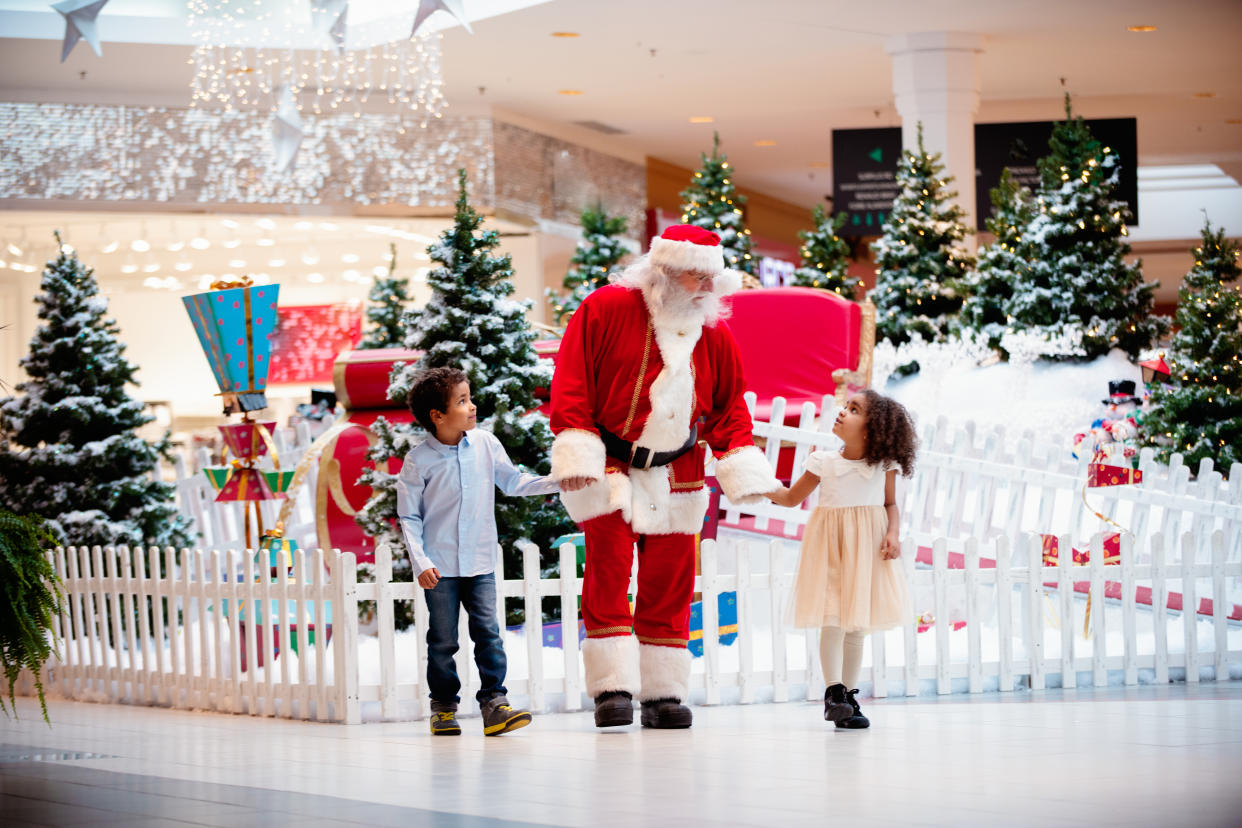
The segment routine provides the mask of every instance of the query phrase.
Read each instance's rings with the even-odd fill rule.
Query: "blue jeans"
[[[428,655],[428,683],[432,701],[455,705],[460,701],[458,694],[461,684],[453,657],[459,649],[459,605],[467,611],[469,636],[474,643],[474,655],[482,684],[475,696],[481,705],[498,695],[507,695],[504,685],[507,663],[497,619],[497,593],[494,573],[468,577],[442,577],[433,589],[424,591],[430,617],[427,635]]]

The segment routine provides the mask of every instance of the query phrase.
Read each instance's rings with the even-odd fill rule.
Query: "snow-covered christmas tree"
[[[944,170],[939,154],[926,152],[919,123],[917,152],[903,151],[896,177],[901,190],[883,227],[883,236],[871,245],[876,254],[877,271],[876,286],[867,296],[876,304],[877,335],[896,344],[908,341],[915,332],[928,341],[940,341],[954,328],[963,300],[963,282],[974,261],[962,242],[968,231],[962,220],[965,212],[951,200],[958,194],[946,188],[952,177],[941,177]]]
[[[803,244],[800,248],[801,266],[793,272],[792,285],[819,288],[832,291],[854,301],[860,280],[847,274],[851,249],[849,243],[837,234],[848,217],[844,214],[830,216],[822,205],[815,205],[812,215],[813,230],[798,232]]]
[[[1238,245],[1226,238],[1223,228],[1213,229],[1208,221],[1202,231],[1202,243],[1193,250],[1194,264],[1179,290],[1176,324],[1179,328],[1172,341],[1167,361],[1172,372],[1169,385],[1154,388],[1143,427],[1146,438],[1166,460],[1171,453],[1179,451],[1193,470],[1202,458],[1211,458],[1221,472],[1228,474],[1231,463],[1242,462],[1242,296],[1236,283],[1242,273],[1238,261]]]
[[[1029,246],[1029,266],[1021,271],[1006,312],[1014,329],[1042,329],[1055,337],[1067,327],[1082,327],[1082,344],[1087,358],[1095,358],[1119,347],[1135,358],[1168,330],[1168,318],[1152,315],[1155,283],[1144,283],[1139,262],[1127,263],[1124,257],[1130,253],[1125,222],[1129,215],[1126,204],[1114,198],[1121,161],[1113,150],[1096,140],[1081,117],[1074,117],[1068,94],[1066,98],[1066,120],[1054,126],[1047,155],[1038,162],[1041,178],[1035,211],[1023,239]]]
[[[608,215],[600,204],[583,210],[581,217],[582,237],[570,262],[572,266],[562,282],[568,294],[560,294],[548,288],[546,295],[553,309],[555,325],[567,325],[569,316],[574,312],[589,293],[606,284],[611,271],[627,251],[618,237],[626,229],[626,219],[621,216],[613,217]]]
[[[465,170],[459,172],[459,195],[454,223],[427,252],[438,265],[427,277],[433,294],[425,307],[406,314],[404,347],[425,352],[417,364],[403,364],[392,373],[388,393],[391,400],[404,400],[417,370],[455,364],[470,378],[472,400],[478,405],[479,426],[495,433],[515,464],[544,475],[551,469],[547,450],[553,440],[546,417],[537,410],[536,390],[551,385],[552,365],[538,358],[532,344],[536,337],[525,316],[533,303],[508,298],[513,292],[511,257],[491,255],[500,238],[495,231],[480,229],[483,220],[468,202]],[[550,549],[552,539],[573,528],[557,497],[508,497],[497,493],[497,526],[508,572],[521,571],[520,542],[534,542],[555,562],[557,553]],[[375,490],[358,519],[361,526],[378,540],[399,538],[395,525],[395,476],[372,470],[360,478]],[[375,429],[381,439],[369,456],[374,461],[404,456],[412,430],[386,424]]]
[[[1009,304],[1012,300],[1015,283],[1027,281],[1025,270],[1029,266],[1030,252],[1024,240],[1028,225],[1036,211],[1033,194],[1014,179],[1009,170],[1004,169],[997,187],[991,190],[992,213],[985,223],[994,240],[978,252],[976,269],[965,280],[966,297],[960,313],[960,325],[965,329],[977,331],[986,336],[990,347],[998,348],[1007,328]]]
[[[719,135],[714,133],[712,154],[701,153],[702,168],[695,172],[690,187],[680,193],[682,201],[681,222],[705,228],[719,235],[726,266],[753,275],[757,274],[757,263],[752,254],[753,243],[749,230],[744,227],[743,210],[746,198],[738,193],[732,178],[733,173],[726,156],[719,152]]]
[[[161,456],[168,453],[167,439],[152,445],[135,432],[154,418],[126,391],[126,384],[135,384],[136,367],[124,357],[125,346],[118,341],[116,321],[106,318],[107,300],[100,296],[92,269],[85,267],[57,234],[58,257],[46,265],[38,297],[40,324],[21,363],[29,379],[14,386],[18,394],[0,399],[0,505],[14,513],[45,517],[64,543],[79,545],[186,545],[191,541],[186,522],[174,506],[172,485],[151,479]]]
[[[390,244],[390,255],[387,275],[376,279],[367,295],[371,304],[365,309],[369,326],[356,349],[376,349],[400,347],[403,340],[402,318],[410,299],[408,278],[396,276],[396,244]]]

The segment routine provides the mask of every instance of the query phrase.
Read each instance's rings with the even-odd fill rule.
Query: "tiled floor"
[[[464,736],[433,739],[422,722],[346,727],[108,705],[52,702],[52,728],[43,724],[31,699],[18,700],[21,718],[0,724],[0,825],[221,826],[496,826],[522,823],[595,826],[686,825],[818,826],[823,825],[1242,825],[1242,686],[1238,684],[1121,688],[866,702],[873,729],[839,733],[820,719],[819,705],[804,703],[698,709],[690,731],[595,730],[588,713],[537,716],[532,726],[501,738],[483,738],[478,719],[463,719]]]

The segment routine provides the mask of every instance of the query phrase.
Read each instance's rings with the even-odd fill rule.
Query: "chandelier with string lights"
[[[409,12],[403,21],[390,16],[404,3],[385,3],[388,19],[348,20],[351,0],[188,0],[188,25],[197,45],[189,62],[193,65],[192,98],[193,107],[270,111],[277,116],[318,115],[351,112],[359,118],[369,101],[382,101],[415,118],[421,127],[440,115],[443,107],[440,34],[419,31],[428,14],[435,10],[457,11],[438,3],[424,14],[427,0],[421,2],[408,37],[390,38],[396,26],[409,25]]]

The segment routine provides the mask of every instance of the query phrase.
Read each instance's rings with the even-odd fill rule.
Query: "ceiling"
[[[650,156],[692,167],[717,129],[741,185],[806,206],[830,193],[831,129],[898,125],[885,42],[891,35],[924,31],[962,31],[982,34],[980,122],[1051,119],[1061,114],[1063,91],[1072,92],[1077,110],[1088,117],[1138,117],[1139,162],[1144,165],[1212,163],[1242,181],[1242,3],[1237,0],[1003,0],[872,0],[868,3],[719,0],[552,0],[479,20],[476,14],[486,4],[463,0],[475,34],[456,27],[444,30],[443,62],[450,113],[494,107],[571,131],[576,121],[596,121],[624,132],[610,137],[584,131],[596,145],[630,157]],[[191,74],[188,46],[120,42],[108,32],[106,8],[100,18],[103,58],[81,43],[62,65],[58,40],[0,38],[0,99],[188,106]],[[1155,33],[1130,33],[1129,25],[1154,25]],[[690,124],[695,116],[712,117],[712,123]],[[575,38],[551,37],[564,30],[580,34]]]

